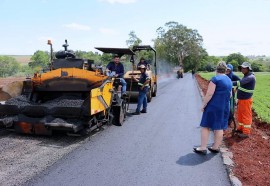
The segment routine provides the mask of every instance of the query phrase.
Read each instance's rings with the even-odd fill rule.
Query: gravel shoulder
[[[22,135],[7,131],[0,131],[0,181],[1,185],[22,185],[23,183],[37,174],[41,172],[61,158],[78,147],[86,141],[88,140],[88,138],[76,137],[71,137],[63,135],[46,137],[34,136]]]

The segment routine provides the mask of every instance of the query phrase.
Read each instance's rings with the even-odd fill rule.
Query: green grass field
[[[258,72],[256,73],[255,74],[256,78],[256,82],[255,91],[253,97],[253,108],[258,115],[259,118],[263,121],[270,123],[270,73],[268,72]],[[210,79],[216,74],[213,72],[209,73],[199,73],[202,77],[209,80]],[[234,74],[238,75],[241,79],[243,76],[243,74],[238,72]]]

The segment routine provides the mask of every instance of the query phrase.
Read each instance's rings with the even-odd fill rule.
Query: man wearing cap
[[[138,82],[139,92],[137,107],[136,112],[132,113],[135,115],[140,115],[140,113],[147,113],[147,97],[146,95],[149,89],[149,85],[150,79],[147,73],[146,72],[146,66],[144,65],[140,65],[142,66],[139,66],[141,73],[139,80],[133,77],[132,75],[132,79]],[[143,109],[141,110],[140,110],[142,105],[143,105]]]
[[[240,79],[235,73],[234,75],[233,69],[234,69],[232,64],[227,64],[226,74],[231,80],[232,81],[239,81]]]
[[[246,62],[242,62],[244,63],[238,67],[244,75],[244,77],[239,81],[233,81],[233,85],[238,87],[237,92],[238,105],[237,109],[238,119],[238,124],[237,133],[238,131],[240,137],[245,137],[243,138],[249,137],[251,131],[252,117],[252,96],[254,91],[256,80],[251,67],[250,63]]]
[[[142,58],[141,56],[140,61],[137,65],[137,69],[139,70],[139,67],[142,65],[144,65],[147,69],[148,65],[148,64],[145,60],[143,56]]]
[[[125,96],[126,96],[126,84],[127,86],[126,82],[123,77],[124,75],[124,67],[122,63],[121,64],[119,55],[114,55],[113,60],[113,61],[108,64],[106,68],[107,73],[108,71],[111,73],[107,74],[109,76],[113,76],[119,78],[122,85],[122,95]]]

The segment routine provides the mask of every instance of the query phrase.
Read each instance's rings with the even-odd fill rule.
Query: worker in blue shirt
[[[149,86],[150,79],[149,75],[146,72],[146,66],[144,65],[140,65],[139,68],[141,72],[140,78],[138,79],[137,79],[133,76],[132,75],[132,79],[138,82],[139,92],[137,107],[136,112],[133,113],[133,115],[139,115],[141,113],[147,113],[147,96],[146,96],[149,89],[150,85]],[[142,105],[143,107],[142,111],[141,109],[140,111]]]
[[[112,76],[120,79],[120,81],[122,85],[122,89],[121,91],[123,96],[126,96],[126,84],[127,86],[126,82],[123,77],[124,75],[124,67],[122,63],[120,61],[120,57],[118,55],[114,55],[113,60],[113,61],[108,64],[106,68],[106,71],[108,76]]]

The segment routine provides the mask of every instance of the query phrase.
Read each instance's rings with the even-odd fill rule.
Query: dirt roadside
[[[244,139],[240,138],[236,135],[232,136],[231,129],[230,127],[225,134],[225,138],[224,142],[233,154],[233,160],[235,165],[232,171],[235,176],[238,177],[244,186],[261,186],[270,185],[270,178],[269,180],[270,171],[270,124],[265,123],[260,121],[256,116],[256,112],[253,112],[253,116],[252,133],[249,139]],[[206,80],[197,74],[196,73],[196,78],[198,83],[204,94],[206,93],[209,81]]]
[[[5,78],[0,78],[0,88],[4,86],[5,85],[6,85],[15,81],[22,81],[26,79],[25,77],[9,77]]]

